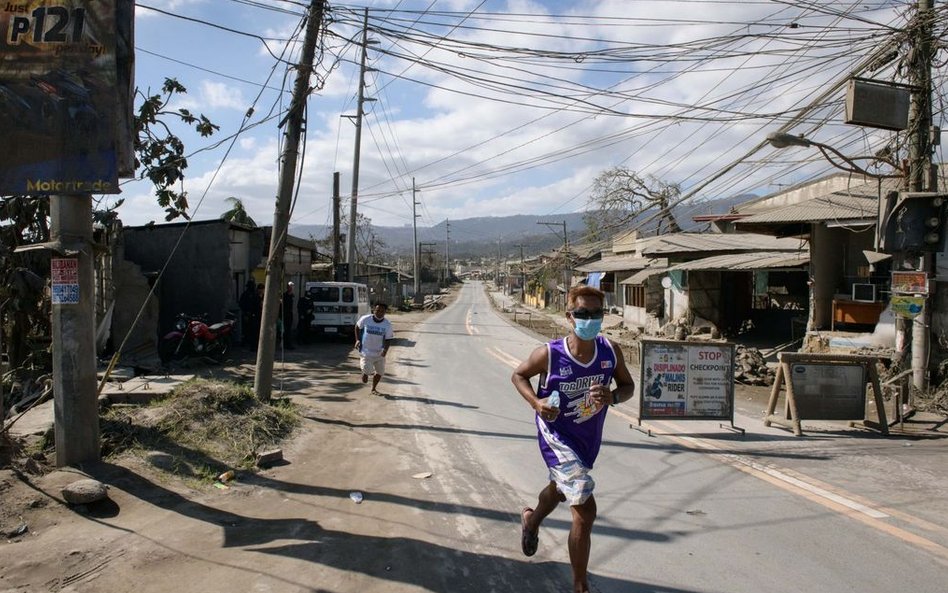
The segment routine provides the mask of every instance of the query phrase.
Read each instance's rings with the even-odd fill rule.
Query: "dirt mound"
[[[112,407],[101,419],[104,457],[130,453],[144,457],[159,469],[185,477],[210,479],[227,469],[252,467],[257,453],[278,444],[290,435],[300,422],[300,415],[295,406],[287,400],[273,400],[270,404],[257,400],[249,386],[197,379],[186,383],[171,392],[170,396],[147,407]]]

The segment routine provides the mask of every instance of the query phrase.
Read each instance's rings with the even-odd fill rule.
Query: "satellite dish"
[[[663,288],[668,289],[672,287],[672,280],[670,276],[666,276],[661,279],[661,284]]]

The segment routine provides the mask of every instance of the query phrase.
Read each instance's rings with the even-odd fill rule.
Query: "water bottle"
[[[557,410],[560,406],[560,395],[558,391],[554,390],[551,394],[547,400],[546,405],[550,407],[557,408]]]

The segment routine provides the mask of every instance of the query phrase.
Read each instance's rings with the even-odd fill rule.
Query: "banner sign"
[[[903,295],[893,295],[890,300],[890,306],[893,313],[905,318],[913,319],[923,312],[925,300],[925,297],[919,297]]]
[[[904,271],[893,271],[891,274],[891,291],[895,294],[927,294],[929,290],[928,278],[926,272]]]
[[[820,363],[808,362],[791,364],[788,379],[793,390],[796,402],[797,412],[802,419],[827,420],[857,420],[865,418],[866,384],[866,375],[865,364]],[[791,418],[789,401],[786,407],[787,419]]]
[[[734,376],[734,344],[648,340],[642,340],[641,345],[641,378],[640,419],[663,418],[718,420],[731,420],[733,416]]]
[[[51,258],[51,301],[53,305],[72,304],[78,304],[80,294],[79,283],[78,258]]]
[[[124,119],[119,102],[119,78],[116,58],[117,4],[129,0],[13,0],[0,3],[0,97],[0,194],[41,194],[118,193],[117,121]],[[131,18],[132,12],[125,9],[126,18]]]

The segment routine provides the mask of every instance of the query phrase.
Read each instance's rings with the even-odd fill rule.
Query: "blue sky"
[[[890,29],[903,25],[906,2],[816,2],[809,10],[779,1],[636,1],[381,0],[330,5],[332,17],[317,72],[324,85],[309,98],[305,159],[291,224],[325,224],[331,221],[332,172],[339,171],[346,212],[352,183],[354,125],[342,115],[354,114],[357,89],[358,25],[367,6],[378,43],[370,53],[366,95],[378,100],[367,104],[362,139],[358,209],[377,225],[398,226],[411,224],[411,185],[415,178],[421,226],[476,216],[523,214],[546,216],[585,209],[593,179],[603,170],[618,165],[680,185],[686,193],[743,155],[769,132],[776,130],[881,43]],[[145,0],[136,7],[136,84],[156,91],[166,75],[177,78],[190,92],[177,104],[205,114],[222,128],[214,138],[203,140],[178,129],[192,153],[185,183],[196,219],[216,218],[227,209],[226,197],[239,197],[258,224],[272,224],[282,135],[278,116],[241,133],[225,159],[230,142],[210,147],[237,132],[248,109],[254,105],[253,123],[286,109],[294,75],[271,54],[296,57],[300,44],[287,42],[298,30],[305,3],[280,0]],[[694,195],[700,201],[750,192],[762,194],[832,169],[815,151],[799,148],[776,151],[767,147]],[[893,139],[894,133],[841,124],[843,90],[839,90],[790,128],[853,155],[871,153]],[[120,217],[130,226],[164,218],[145,182],[125,182]],[[893,63],[873,75],[890,79]],[[193,20],[174,18],[146,5]]]

